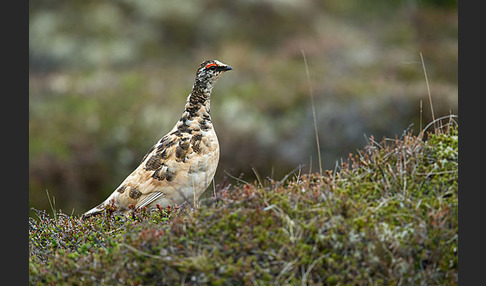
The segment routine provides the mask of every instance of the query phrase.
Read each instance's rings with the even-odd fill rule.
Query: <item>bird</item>
[[[131,209],[140,209],[145,208],[149,211],[162,207],[181,205],[186,202],[195,202],[208,187],[213,179],[218,165],[220,150],[218,139],[214,129],[210,113],[210,98],[215,82],[220,78],[222,74],[234,68],[217,60],[207,60],[202,62],[197,70],[192,90],[187,98],[181,117],[172,129],[149,149],[138,166],[113,192],[109,197],[100,204],[84,213],[81,218],[86,218],[103,212],[107,205],[113,204],[121,212],[127,215]]]

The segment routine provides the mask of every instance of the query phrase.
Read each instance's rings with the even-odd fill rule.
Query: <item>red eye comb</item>
[[[217,64],[213,63],[206,65],[205,69],[206,67],[207,69],[214,66],[217,67]]]

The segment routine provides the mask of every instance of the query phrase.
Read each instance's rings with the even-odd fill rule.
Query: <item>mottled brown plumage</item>
[[[154,209],[158,203],[162,208],[171,205],[179,205],[187,201],[191,201],[198,198],[207,188],[213,179],[219,160],[219,143],[211,121],[210,110],[210,97],[213,86],[216,81],[224,72],[233,68],[216,60],[202,62],[197,71],[195,81],[191,92],[187,99],[184,111],[180,119],[169,133],[161,138],[155,145],[151,147],[138,166],[103,203],[82,215],[86,217],[102,212],[106,205],[113,202],[121,211],[127,211],[129,206],[133,205],[137,208],[145,207],[149,210]]]

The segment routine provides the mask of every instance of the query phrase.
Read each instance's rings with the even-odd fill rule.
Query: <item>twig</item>
[[[287,180],[289,176],[296,172],[298,169],[299,173],[299,177],[301,169],[306,165],[299,164],[298,166],[288,173],[278,182],[273,186],[273,189],[275,189],[281,185]]]
[[[53,213],[54,220],[55,220],[57,224],[58,219],[57,221],[57,215],[54,207],[55,205],[55,198],[53,197],[54,204],[51,200],[49,194],[48,189],[46,189],[46,193],[49,203],[50,206]]]
[[[264,189],[262,188],[264,188],[262,182],[261,178],[258,172],[255,167],[251,167],[251,168],[255,175],[260,186],[260,188]]]
[[[451,121],[451,118],[458,118],[458,116],[456,115],[451,115],[453,114],[449,115],[448,115],[440,117],[428,124],[423,130],[424,133],[431,125],[434,125],[434,129],[436,125],[434,124],[438,121],[440,121],[444,119],[449,118]]]
[[[311,104],[313,116],[314,126],[316,141],[318,155],[319,163],[319,168],[320,173],[321,177],[323,173],[322,170],[322,161],[321,157],[319,140],[317,126],[315,109],[313,93],[310,81],[310,76],[307,62],[304,50],[302,49],[301,51],[302,53],[306,71],[307,80],[309,88],[309,92],[311,99]]]
[[[422,124],[423,118],[422,120],[423,108],[423,103],[421,99],[420,101],[420,133],[418,134],[422,134]]]
[[[435,115],[433,107],[431,94],[429,85],[427,73],[426,69],[425,64],[422,53],[420,51],[420,56],[424,73],[426,83],[428,94],[430,106],[431,110],[432,120],[434,123],[434,131],[436,130],[435,119]]]
[[[246,182],[246,181],[232,175],[225,170],[224,169],[224,173],[229,176],[229,177],[247,185],[250,185],[250,183]]]

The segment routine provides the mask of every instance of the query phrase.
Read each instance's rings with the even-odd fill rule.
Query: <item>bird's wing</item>
[[[150,204],[156,200],[164,194],[163,192],[156,191],[154,192],[140,201],[138,205],[136,207],[137,209],[141,209],[146,206]]]
[[[152,203],[163,196],[171,197],[174,192],[177,192],[177,185],[186,179],[188,164],[186,164],[187,156],[194,151],[190,147],[190,135],[177,133],[175,129],[160,139],[147,153],[143,158],[140,164],[120,185],[114,192],[113,195],[118,206],[125,208],[132,204],[137,208],[142,208]]]

